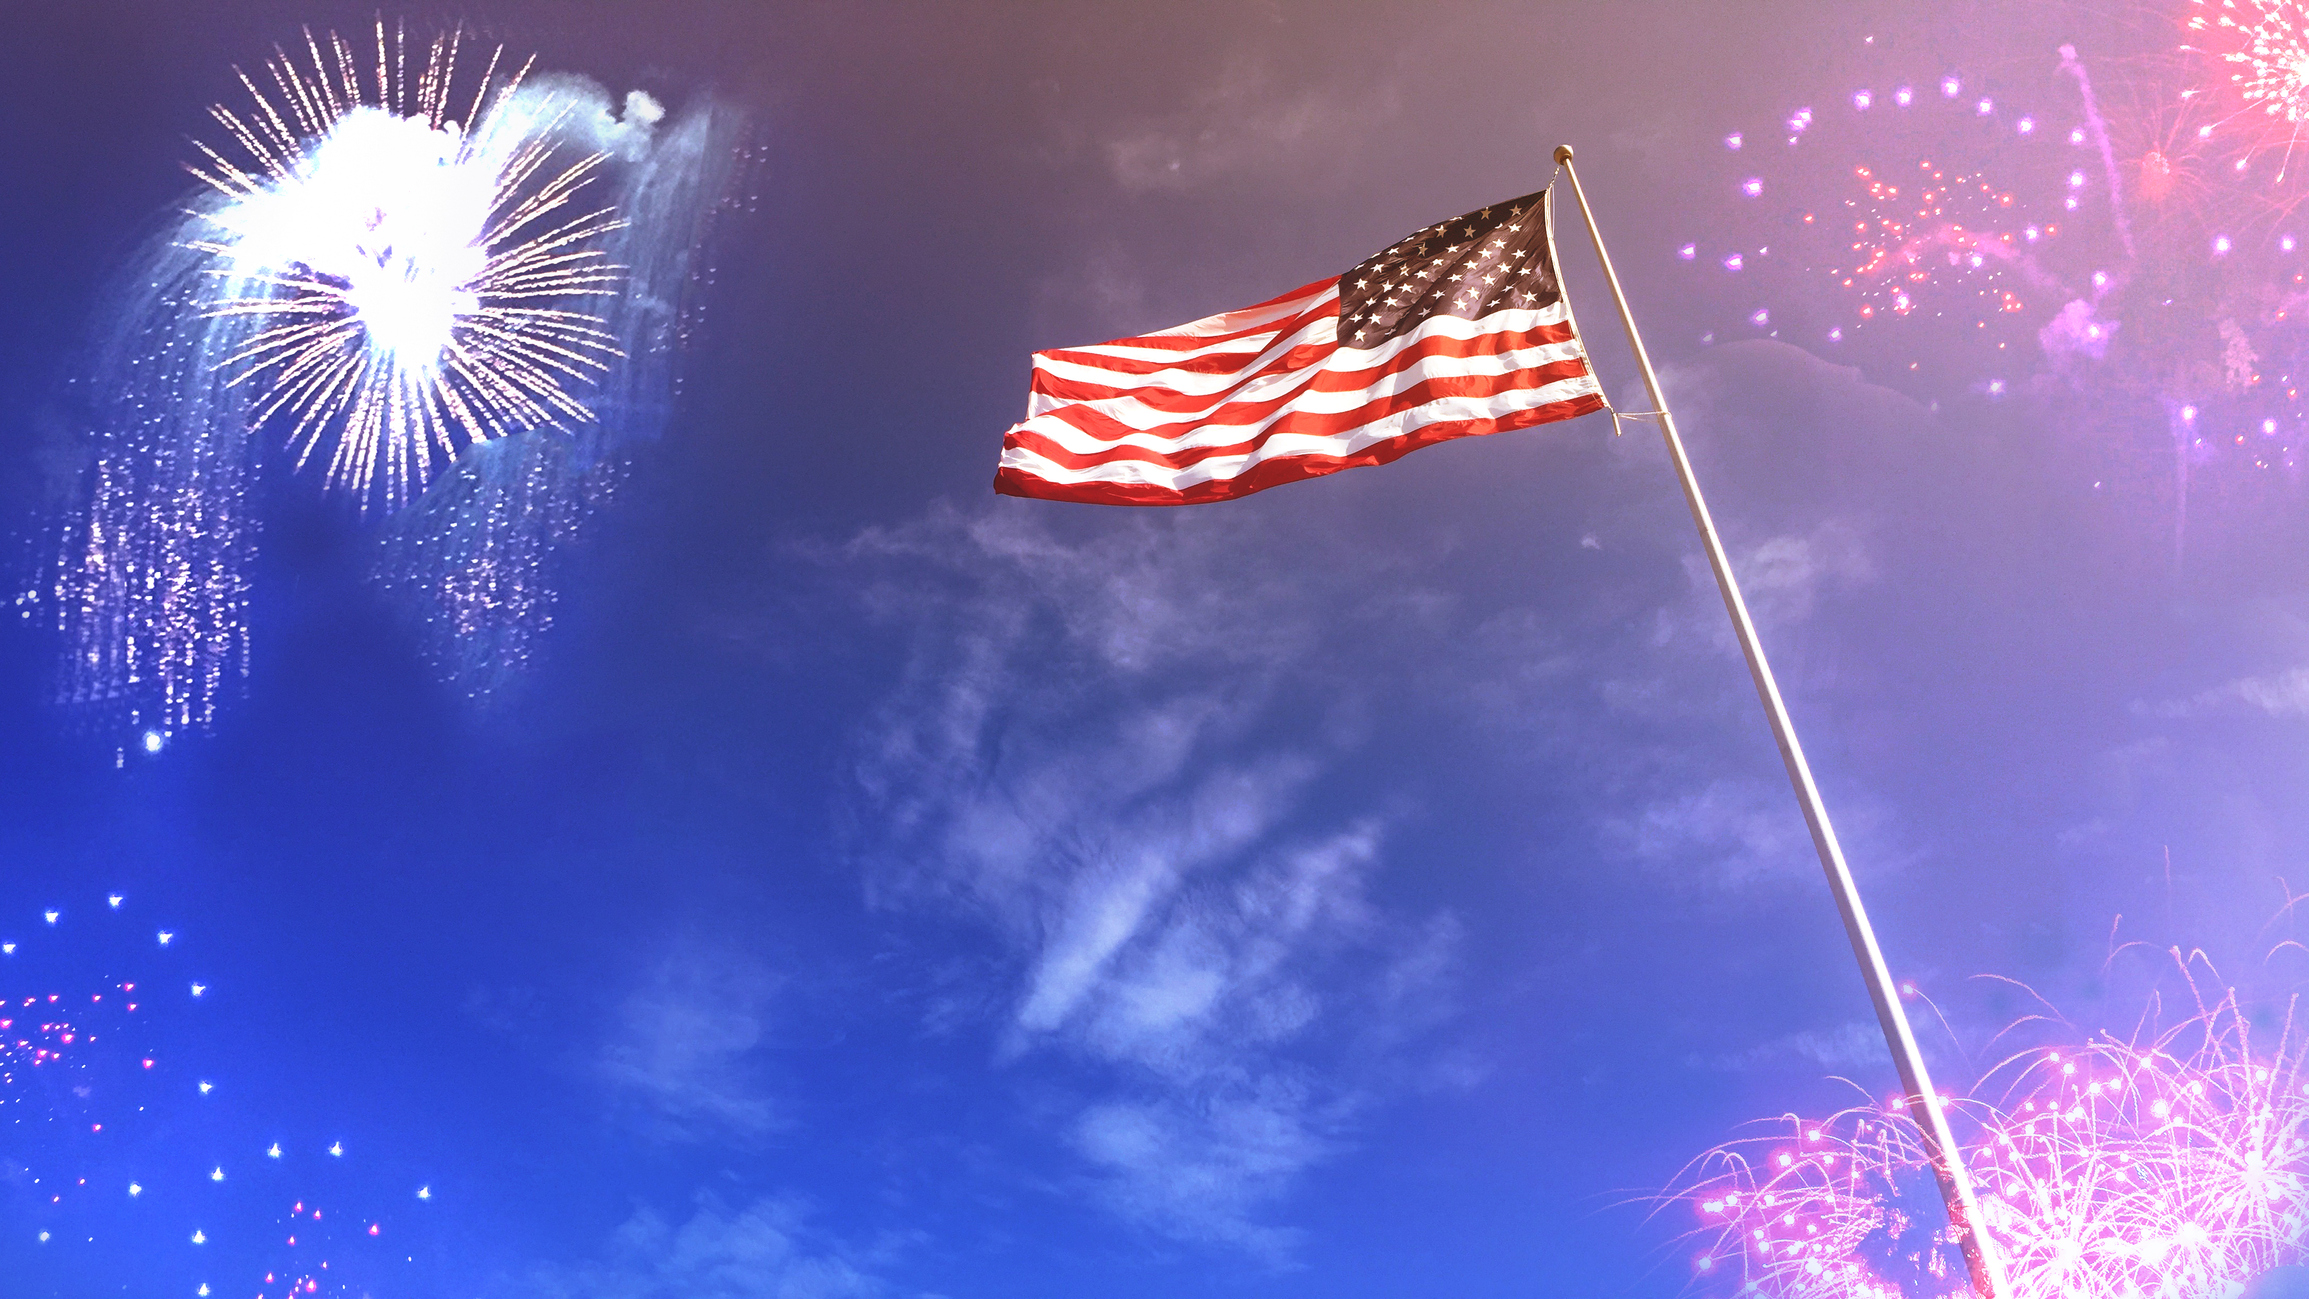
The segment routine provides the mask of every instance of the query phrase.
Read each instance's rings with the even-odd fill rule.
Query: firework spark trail
[[[59,697],[110,732],[149,728],[155,735],[210,722],[221,689],[248,669],[246,613],[258,526],[246,499],[260,460],[244,394],[230,388],[222,368],[236,335],[203,319],[200,308],[213,283],[203,258],[165,237],[148,247],[123,278],[135,291],[96,351],[100,359],[86,385],[96,446],[84,508],[63,530],[57,562],[43,589],[64,647]]]
[[[581,450],[565,439],[523,435],[475,448],[463,456],[413,505],[394,517],[380,538],[373,575],[377,584],[408,602],[425,632],[424,649],[436,668],[478,702],[501,698],[554,620],[559,591],[555,566],[560,551],[579,538],[594,513],[613,498],[625,474],[623,457],[604,455],[589,466],[578,463]]]
[[[2218,1299],[2271,1269],[2309,1260],[2309,1050],[2288,1015],[2269,1041],[2261,1041],[2232,992],[2172,1030],[2127,1040],[2104,1038],[2075,1048],[2026,1052],[2004,1062],[1958,1107],[1978,1133],[1965,1153],[1981,1188],[1984,1224],[2004,1251],[2017,1299]],[[1704,1244],[1693,1266],[1705,1286],[1776,1299],[1962,1295],[1962,1268],[1933,1229],[1927,1166],[1914,1126],[1899,1109],[1863,1105],[1816,1121],[1789,1116],[1780,1134],[1735,1143],[1705,1155],[1680,1195],[1698,1212]]]

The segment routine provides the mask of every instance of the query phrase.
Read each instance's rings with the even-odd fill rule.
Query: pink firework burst
[[[2309,13],[2295,0],[2192,0],[2185,24],[2190,39],[2184,49],[2211,59],[2225,79],[2230,97],[2219,120],[2206,128],[2208,135],[2225,134],[2233,138],[2238,171],[2250,171],[2261,156],[2274,155],[2273,180],[2282,181],[2295,165],[2309,125]]]
[[[1965,1155],[1980,1186],[1985,1224],[2006,1256],[2015,1299],[2206,1299],[2230,1295],[2270,1268],[2309,1261],[2309,1074],[2289,1010],[2272,1031],[2258,1031],[2230,992],[2170,1030],[2016,1054],[1991,1071],[1971,1097],[1954,1101],[1972,1132]],[[1703,1291],[1792,1299],[1892,1299],[1969,1293],[1937,1212],[1915,1126],[1898,1106],[1865,1105],[1815,1120],[1788,1115],[1764,1135],[1735,1142],[1703,1155],[1678,1193],[1700,1217],[1695,1272]]]

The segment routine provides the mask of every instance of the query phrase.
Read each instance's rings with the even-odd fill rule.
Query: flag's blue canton
[[[1560,296],[1560,286],[1550,253],[1547,226],[1548,191],[1542,191],[1419,230],[1356,267],[1340,280],[1340,343],[1349,347],[1371,348],[1415,329],[1421,321],[1440,314],[1472,319],[1501,308],[1537,308],[1553,304]]]

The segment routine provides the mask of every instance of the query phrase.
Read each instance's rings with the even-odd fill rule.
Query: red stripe
[[[1182,332],[1204,322],[1198,321],[1149,335],[1119,338],[1092,347],[1133,347],[1189,351],[1275,329],[1279,322],[1271,320],[1258,325],[1231,332],[1199,335]],[[1249,316],[1307,295],[1323,292],[1336,285],[1338,277],[1334,276],[1310,284],[1253,306],[1205,318],[1209,320]]]
[[[1035,353],[1037,373],[1043,360],[1059,361],[1121,374],[1145,374],[1175,371],[1194,373],[1226,373],[1264,354],[1264,350],[1221,352],[1180,360],[1120,357],[1076,349],[1052,349]],[[1271,336],[1276,339],[1287,337],[1313,321],[1337,315],[1337,303],[1331,302],[1273,325],[1232,337]],[[1139,340],[1119,340],[1102,346],[1125,346],[1134,344]]]
[[[1113,387],[1049,374],[1036,366],[1029,391],[1062,401],[1073,402],[1132,398],[1151,409],[1177,415],[1213,411],[1213,422],[1238,422],[1214,418],[1225,407],[1222,398],[1261,378],[1326,362],[1326,369],[1295,391],[1353,391],[1409,368],[1425,357],[1469,358],[1576,340],[1569,322],[1518,331],[1487,331],[1466,340],[1442,334],[1423,339],[1395,353],[1379,365],[1353,370],[1327,368],[1334,344],[1303,344],[1226,388],[1203,394],[1185,394],[1163,386]],[[1302,355],[1308,348],[1324,349],[1315,355]]]
[[[1190,394],[1159,386],[1117,387],[1053,375],[1037,366],[1033,372],[1030,392],[1068,403],[1128,398],[1162,413],[1191,415],[1225,409],[1231,396],[1256,380],[1278,374],[1314,370],[1311,381],[1337,350],[1337,343],[1301,343],[1237,379],[1234,383],[1206,393]],[[1307,390],[1303,383],[1292,394]]]
[[[1261,403],[1234,403],[1228,410],[1257,413],[1249,419],[1201,419],[1144,430],[1133,430],[1108,416],[1081,406],[1066,406],[1047,413],[1112,446],[1095,454],[1071,451],[1045,436],[1018,425],[1006,437],[1004,446],[1023,446],[1075,470],[1115,460],[1133,460],[1179,468],[1213,456],[1252,453],[1276,436],[1286,434],[1336,438],[1392,414],[1399,414],[1443,397],[1486,398],[1513,391],[1533,389],[1589,374],[1584,359],[1573,358],[1546,366],[1529,368],[1494,376],[1443,376],[1423,381],[1397,394],[1377,398],[1349,411],[1332,413],[1293,411],[1283,414],[1249,440],[1228,445],[1193,447],[1167,453],[1120,440],[1128,434],[1173,435],[1215,425],[1249,424],[1291,403],[1296,394]]]
[[[1349,468],[1384,464],[1421,447],[1460,437],[1486,435],[1568,419],[1605,409],[1601,395],[1592,393],[1493,419],[1437,422],[1347,456],[1309,455],[1279,457],[1252,465],[1235,477],[1211,480],[1177,489],[1150,484],[1101,482],[1057,483],[1009,466],[999,468],[993,484],[997,493],[1038,499],[1108,505],[1174,506],[1214,502],[1242,497],[1275,486]]]

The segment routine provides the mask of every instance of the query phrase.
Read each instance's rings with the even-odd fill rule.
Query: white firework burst
[[[373,60],[339,36],[307,37],[301,59],[279,49],[263,70],[273,94],[243,71],[249,109],[212,108],[239,156],[204,144],[194,173],[225,200],[199,213],[202,233],[188,246],[212,256],[219,286],[206,311],[249,327],[225,361],[231,385],[253,387],[252,419],[292,421],[288,440],[301,467],[326,446],[326,480],[363,500],[401,505],[462,447],[529,429],[566,429],[594,417],[580,395],[622,354],[598,307],[623,282],[602,241],[622,224],[612,206],[589,201],[605,155],[572,152],[558,121],[532,119],[531,100],[517,94],[529,65],[501,77],[502,50],[493,51],[476,84],[458,89],[459,36],[453,32],[419,48],[378,25]]]

